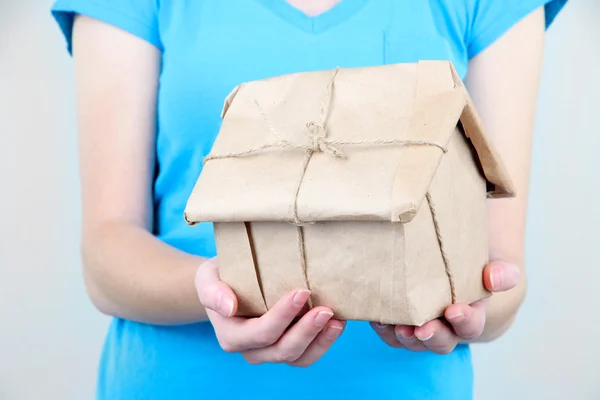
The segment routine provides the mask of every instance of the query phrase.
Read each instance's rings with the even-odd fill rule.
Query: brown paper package
[[[331,307],[337,318],[395,324],[420,325],[443,314],[444,309],[454,302],[470,303],[489,296],[482,283],[482,270],[488,259],[487,198],[514,196],[513,186],[499,156],[485,132],[466,89],[449,61],[423,61],[416,63],[291,74],[238,85],[225,100],[221,129],[187,204],[184,217],[189,225],[213,221],[222,280],[232,287],[239,299],[238,316],[261,316],[291,289],[306,287],[311,290],[309,305]]]

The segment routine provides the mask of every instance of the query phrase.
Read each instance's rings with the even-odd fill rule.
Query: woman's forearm
[[[489,300],[486,318],[486,323],[483,335],[478,338],[477,342],[488,342],[498,338],[511,326],[526,295],[526,277],[524,265],[524,238],[527,201],[527,185],[525,179],[518,179],[514,181],[521,196],[509,199],[496,199],[490,200],[488,207],[489,222],[490,256],[492,260],[499,260],[515,264],[521,271],[518,285],[514,288],[505,292],[494,293]]]
[[[84,234],[82,250],[84,265],[84,274],[87,290],[94,305],[104,314],[145,323],[168,325],[198,322],[206,319],[206,312],[199,302],[194,283],[195,271],[204,259],[181,252],[162,242],[143,229],[131,224],[116,222],[102,224]]]

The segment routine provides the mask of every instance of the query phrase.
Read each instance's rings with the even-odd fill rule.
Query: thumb
[[[201,304],[206,308],[214,311],[224,316],[230,317],[236,314],[238,302],[232,289],[219,279],[218,268],[218,263],[216,258],[211,258],[200,264],[196,272],[195,283],[196,290]]]
[[[519,282],[521,272],[519,266],[508,261],[500,260],[494,260],[486,265],[483,272],[483,279],[486,289],[492,292],[501,292],[509,290],[515,287]]]

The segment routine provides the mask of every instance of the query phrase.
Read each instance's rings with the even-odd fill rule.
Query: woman
[[[379,396],[402,399],[466,399],[472,397],[472,371],[469,343],[491,341],[503,334],[511,324],[524,297],[523,240],[532,132],[545,29],[567,0],[469,0],[369,0],[187,0],[57,0],[53,10],[74,54],[78,112],[82,183],[84,276],[90,297],[100,311],[113,317],[100,364],[97,399],[175,399],[234,398],[347,399]],[[422,59],[450,59],[468,86],[489,131],[506,161],[520,196],[509,200],[496,200],[489,204],[491,259],[482,276],[486,288],[498,293],[488,301],[450,306],[445,313],[445,321],[434,320],[418,328],[338,321],[328,307],[316,307],[290,327],[292,320],[305,303],[309,293],[299,288],[285,296],[262,318],[247,319],[234,317],[238,301],[230,288],[219,280],[211,224],[189,229],[183,219],[183,209],[219,127],[219,113],[225,95],[238,83],[292,72],[418,61]]]

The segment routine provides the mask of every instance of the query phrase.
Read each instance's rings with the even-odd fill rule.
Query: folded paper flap
[[[188,223],[207,221],[272,221],[307,222],[340,220],[409,220],[421,204],[441,159],[445,147],[465,107],[464,91],[455,82],[447,61],[429,61],[412,64],[402,64],[293,74],[245,83],[232,91],[225,103],[221,130],[186,207],[185,216]]]
[[[233,100],[237,93],[240,89],[243,84],[240,84],[235,87],[228,95],[225,100],[224,103],[221,114],[221,118],[224,118]]]
[[[450,67],[456,87],[464,92],[466,99],[466,105],[460,119],[466,135],[470,140],[476,152],[484,174],[487,180],[491,185],[492,189],[488,194],[491,198],[514,197],[516,194],[513,183],[510,177],[502,159],[493,144],[491,138],[487,133],[475,106],[465,86],[451,62]]]

